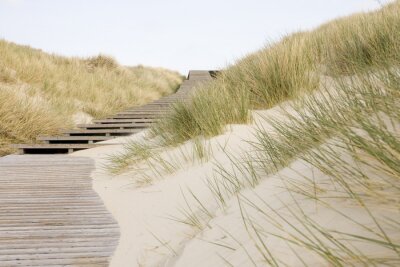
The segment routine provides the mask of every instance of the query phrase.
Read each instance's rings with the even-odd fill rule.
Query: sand
[[[179,166],[172,172],[153,177],[145,183],[137,183],[138,175],[133,171],[114,176],[110,174],[103,168],[108,155],[122,151],[122,144],[133,140],[145,142],[146,131],[126,138],[118,138],[107,142],[115,145],[91,149],[73,153],[73,156],[85,156],[94,159],[96,163],[96,170],[92,173],[93,187],[103,200],[107,208],[119,223],[121,234],[121,238],[110,265],[119,267],[130,266],[265,266],[267,259],[263,255],[267,254],[254,229],[261,233],[268,235],[267,242],[268,248],[273,255],[291,266],[302,266],[302,261],[298,258],[298,254],[306,264],[313,266],[328,266],[315,253],[295,246],[295,251],[284,238],[301,237],[301,233],[307,233],[307,227],[291,212],[300,206],[306,214],[322,227],[334,230],[369,236],[364,227],[343,219],[345,215],[352,216],[359,224],[374,228],[374,224],[367,212],[340,199],[330,199],[326,202],[340,208],[342,215],[325,206],[302,196],[290,194],[286,188],[291,185],[304,183],[304,177],[313,177],[316,183],[326,184],[330,178],[301,160],[296,160],[289,166],[276,174],[264,177],[254,188],[245,188],[236,196],[227,197],[225,208],[220,206],[206,184],[210,177],[219,177],[218,166],[234,170],[230,158],[243,156],[245,152],[253,153],[249,141],[255,140],[257,126],[270,131],[270,126],[262,117],[282,117],[281,111],[288,108],[280,106],[266,111],[256,112],[254,123],[250,125],[230,125],[224,134],[210,139],[206,142],[212,148],[207,159],[202,161],[190,156],[181,156],[180,151],[189,151],[186,155],[191,155],[193,144],[189,142],[179,147],[165,151],[160,155],[167,160],[173,159],[180,162]],[[361,251],[371,254],[378,253],[373,246],[354,242],[351,244]],[[376,214],[400,221],[399,214],[389,210],[379,210]],[[190,214],[197,225],[185,224],[185,215]],[[281,220],[281,214],[289,219],[290,224]],[[262,207],[266,214],[259,211],[256,207]],[[378,251],[383,255],[390,252]],[[243,179],[239,173],[239,179]]]
[[[178,209],[185,206],[181,191],[187,188],[196,188],[196,194],[203,198],[208,193],[203,182],[207,175],[212,173],[212,163],[194,166],[189,163],[190,168],[171,174],[151,185],[137,188],[130,174],[114,176],[110,175],[103,168],[107,155],[123,150],[121,145],[101,147],[73,153],[74,156],[86,156],[95,160],[97,169],[92,174],[94,190],[101,196],[106,206],[118,222],[121,230],[121,239],[110,266],[155,266],[166,261],[180,250],[186,241],[197,234],[197,230],[169,218],[182,217]],[[108,142],[126,142],[130,140],[139,140],[143,138],[144,132],[129,138],[119,138]],[[240,138],[229,133],[217,139],[227,139]],[[175,252],[166,247],[174,248]],[[164,241],[168,244],[163,245]]]

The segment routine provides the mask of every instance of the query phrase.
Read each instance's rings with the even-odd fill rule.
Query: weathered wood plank
[[[91,141],[105,141],[113,138],[114,137],[96,136],[41,136],[37,137],[37,140],[44,141],[57,141],[61,140],[66,141],[76,141],[80,140]]]
[[[152,125],[152,123],[147,123],[149,122],[143,123],[133,123],[111,124],[80,124],[76,126],[80,128],[91,129],[108,129],[117,128],[115,129],[124,128],[131,128],[135,129],[136,128],[140,129],[142,128],[146,128]]]
[[[106,144],[50,144],[32,144],[28,145],[24,144],[13,144],[15,145],[11,145],[15,148],[19,148],[36,149],[41,149],[58,148],[63,149],[63,148],[82,149],[87,149],[96,147],[101,146],[108,145]]]
[[[138,120],[141,121],[143,120],[144,121],[153,123],[157,121],[159,119],[155,118],[150,118],[152,119],[110,119],[94,120],[95,123],[108,124],[119,124],[134,123],[138,121]]]
[[[45,266],[49,267],[56,266],[58,267],[63,266],[77,266],[81,267],[86,266],[96,267],[101,266],[108,266],[108,257],[93,257],[91,258],[75,258],[72,264],[71,261],[63,259],[29,260],[8,261],[0,261],[0,267],[4,267],[25,266],[23,267],[32,266]]]

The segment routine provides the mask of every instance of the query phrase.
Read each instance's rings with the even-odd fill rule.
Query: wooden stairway
[[[73,157],[66,155],[10,155],[0,158],[0,235],[0,267],[25,266],[108,266],[118,242],[120,234],[118,225],[92,187],[91,173],[95,168],[95,161],[85,157]],[[77,130],[64,130],[64,135],[53,137],[38,137],[43,143],[32,145],[18,145],[22,153],[64,153],[98,146],[100,141],[141,131],[163,116],[177,99],[187,99],[190,91],[196,83],[211,79],[208,71],[190,71],[189,80],[185,80],[176,94],[166,97],[144,106],[127,110],[112,117],[96,121],[92,124],[81,124]]]
[[[142,106],[129,109],[106,118],[93,121],[93,124],[83,124],[77,125],[78,129],[62,130],[63,135],[57,136],[40,136],[36,139],[41,143],[33,144],[16,144],[12,146],[18,149],[19,154],[44,154],[71,153],[79,150],[91,148],[102,145],[107,145],[98,142],[109,140],[117,137],[131,135],[141,131],[165,115],[171,107],[171,105],[177,101],[185,101],[197,84],[211,79],[216,76],[217,71],[198,71],[194,70],[189,72],[188,77],[181,85],[176,93],[162,98]]]

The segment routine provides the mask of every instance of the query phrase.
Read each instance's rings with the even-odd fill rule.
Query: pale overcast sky
[[[361,11],[372,10],[389,1],[383,0],[234,0],[227,1],[215,0],[145,0],[141,1],[113,0],[0,0],[0,38],[41,49],[45,51],[70,56],[90,56],[101,53],[113,56],[123,65],[137,65],[160,66],[180,71],[183,75],[190,69],[217,69],[223,67],[241,57],[260,48],[268,41],[276,40],[285,34],[299,30],[311,29],[333,18]]]

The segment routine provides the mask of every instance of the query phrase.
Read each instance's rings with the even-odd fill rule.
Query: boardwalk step
[[[123,114],[121,115],[116,115],[108,117],[107,119],[142,119],[161,118],[163,114]]]
[[[80,124],[76,126],[80,128],[91,129],[139,129],[146,128],[152,125],[152,123],[144,122],[146,123],[124,123],[114,124],[110,123],[106,124],[99,123],[95,124]]]
[[[158,111],[169,112],[167,111],[171,109],[171,104],[165,104],[161,103],[157,104],[156,103],[154,103],[149,104],[144,105],[146,106],[128,108],[122,111],[144,111],[148,112],[154,111]]]
[[[102,124],[115,123],[152,123],[156,121],[156,119],[152,118],[148,119],[126,119],[125,121],[121,120],[108,119],[104,119],[94,120],[93,123],[98,124],[98,123]]]
[[[49,144],[54,144],[65,143],[63,144],[70,143],[82,143],[87,144],[85,143],[91,144],[97,142],[109,140],[115,137],[107,136],[40,136],[36,139],[39,141],[43,141],[48,143]]]
[[[23,144],[16,144],[11,146],[19,150],[19,154],[24,154],[28,153],[39,154],[60,153],[71,153],[79,150],[92,148],[104,145],[106,144],[50,144],[29,144],[31,145]]]
[[[128,115],[133,114],[158,114],[156,115],[161,114],[165,114],[165,110],[148,110],[150,111],[142,110],[126,110],[128,111],[118,112],[117,115],[121,115],[128,114]]]
[[[109,136],[122,136],[131,135],[139,132],[143,130],[143,128],[129,129],[112,129],[106,128],[108,129],[90,129],[82,130],[84,129],[76,130],[67,130],[62,132],[65,134],[71,136],[92,136],[94,137],[98,135]]]

